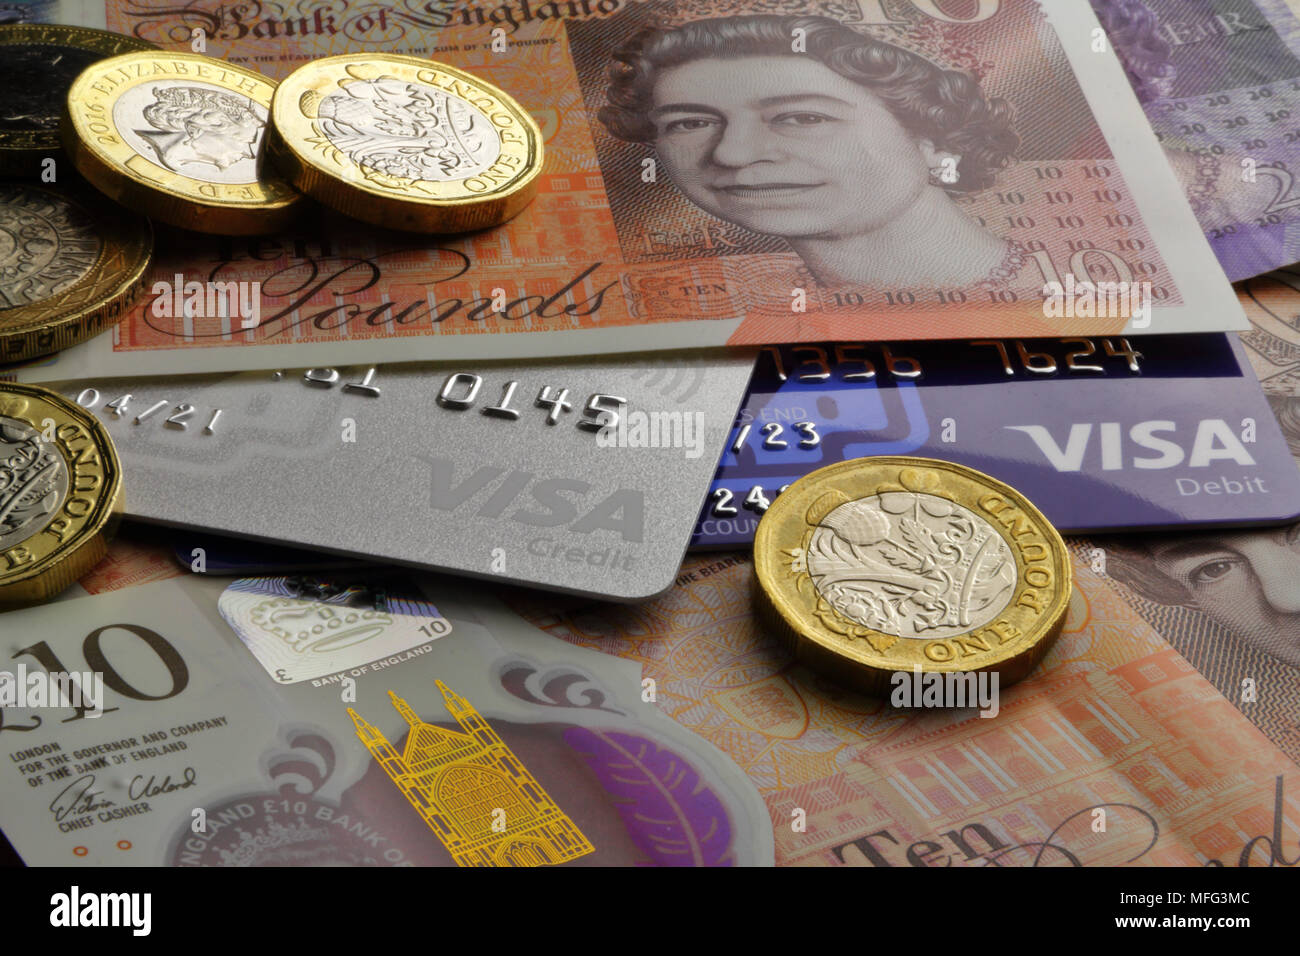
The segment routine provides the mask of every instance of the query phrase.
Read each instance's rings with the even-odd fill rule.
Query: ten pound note
[[[772,342],[1205,331],[1241,328],[1245,320],[1089,5],[1012,0],[689,2],[610,0],[367,3],[253,5],[137,0],[104,7],[104,26],[178,50],[195,50],[282,78],[307,59],[370,50],[421,55],[470,71],[511,92],[540,124],[547,156],[535,201],[502,228],[455,236],[417,236],[364,227],[316,205],[286,234],[236,240],[185,234],[164,235],[145,299],[113,333],[18,374],[28,380],[324,365],[423,358],[497,358]],[[465,136],[449,138],[439,118],[452,109],[490,148],[494,129],[433,63],[417,81],[358,74],[317,104],[319,147],[410,188],[483,155],[464,156]],[[137,124],[151,151],[141,162],[224,180],[227,165],[262,148],[264,116],[233,98],[219,102],[164,70],[150,88],[169,109],[142,109]],[[218,282],[241,295],[206,294]]]
[[[1296,862],[1295,672],[1263,654],[1237,659],[1232,645],[1215,646],[1200,625],[1135,608],[1125,587],[1092,569],[1114,550],[1079,541],[1074,548],[1075,589],[1062,636],[1030,678],[1010,688],[972,689],[964,707],[928,709],[919,674],[894,683],[887,700],[849,692],[797,664],[751,613],[751,565],[748,555],[688,557],[673,592],[631,608],[591,604],[557,612],[521,591],[513,602],[520,613],[565,641],[636,660],[658,688],[658,706],[681,724],[727,751],[760,791],[770,813],[778,865],[952,866],[1265,865]]]
[[[407,579],[367,572],[345,579],[278,577],[225,580],[192,575],[9,614],[0,668],[0,828],[28,865],[416,865],[523,866],[552,864],[714,866],[771,864],[774,844],[759,795],[737,766],[715,747],[662,715],[646,697],[638,665],[566,646],[512,617],[485,624],[443,584],[436,603]]]

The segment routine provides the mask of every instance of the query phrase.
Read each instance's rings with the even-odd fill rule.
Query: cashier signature
[[[161,783],[157,782],[156,775],[150,776],[146,781],[144,775],[138,775],[133,778],[128,788],[128,795],[132,800],[165,794],[195,786],[197,782],[197,775],[194,768],[188,766],[184,768],[181,782],[173,782],[170,774],[164,777]]]
[[[87,813],[97,809],[113,806],[113,801],[104,800],[96,801],[103,791],[93,790],[96,777],[92,774],[86,774],[74,780],[59,793],[49,805],[49,809],[53,814],[55,821],[61,821],[69,815]]]

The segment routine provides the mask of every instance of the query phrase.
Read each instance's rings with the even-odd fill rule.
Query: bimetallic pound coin
[[[148,220],[116,207],[88,188],[52,190],[13,182],[0,184],[0,363],[21,361],[57,351],[87,339],[116,324],[140,293],[153,251],[153,230]]]
[[[534,197],[543,161],[541,130],[527,112],[506,93],[468,73],[420,57],[357,54],[330,57],[308,63],[282,80],[272,106],[271,156],[296,188],[349,216],[389,228],[428,233],[453,233],[494,226],[514,216]]]
[[[95,417],[69,400],[37,386],[0,383],[0,608],[11,608],[46,601],[63,591],[105,557],[108,538],[122,505],[122,470],[110,437]]]
[[[909,457],[874,457],[840,462],[809,473],[777,497],[761,520],[754,541],[755,597],[762,618],[784,639],[798,660],[845,684],[868,693],[886,694],[897,672],[996,672],[1003,687],[1024,677],[1050,648],[1064,624],[1072,589],[1071,561],[1060,534],[1027,499],[1010,487],[975,470],[949,462]]]
[[[0,100],[0,176],[37,180],[46,169],[43,161],[61,155],[59,124],[66,105],[67,91],[77,76],[96,61],[124,53],[157,49],[153,43],[118,34],[84,27],[35,24],[0,25],[0,75],[5,76],[5,94]],[[58,182],[57,158],[53,174]]]
[[[200,55],[179,53],[134,53],[103,60],[81,73],[69,89],[62,140],[77,169],[103,193],[160,221],[183,228],[218,234],[260,234],[282,229],[294,219],[306,201],[263,163],[263,144],[275,82],[250,70]]]

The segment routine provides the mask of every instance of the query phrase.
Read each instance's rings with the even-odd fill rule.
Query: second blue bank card
[[[991,475],[1023,491],[1063,533],[1281,523],[1300,516],[1300,471],[1234,334],[925,342],[886,345],[849,343],[764,348],[691,543],[694,548],[748,545],[764,511],[786,486],[815,469],[845,459],[877,455],[911,455],[956,461]]]

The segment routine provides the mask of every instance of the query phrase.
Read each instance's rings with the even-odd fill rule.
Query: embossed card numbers
[[[130,489],[128,515],[142,520],[327,550],[377,561],[445,569],[552,589],[629,600],[657,593],[671,584],[752,369],[753,354],[692,354],[666,358],[444,366],[416,364],[123,381],[84,380],[59,386],[99,416],[120,451]],[[636,416],[662,423],[655,443],[617,442],[618,421]]]

